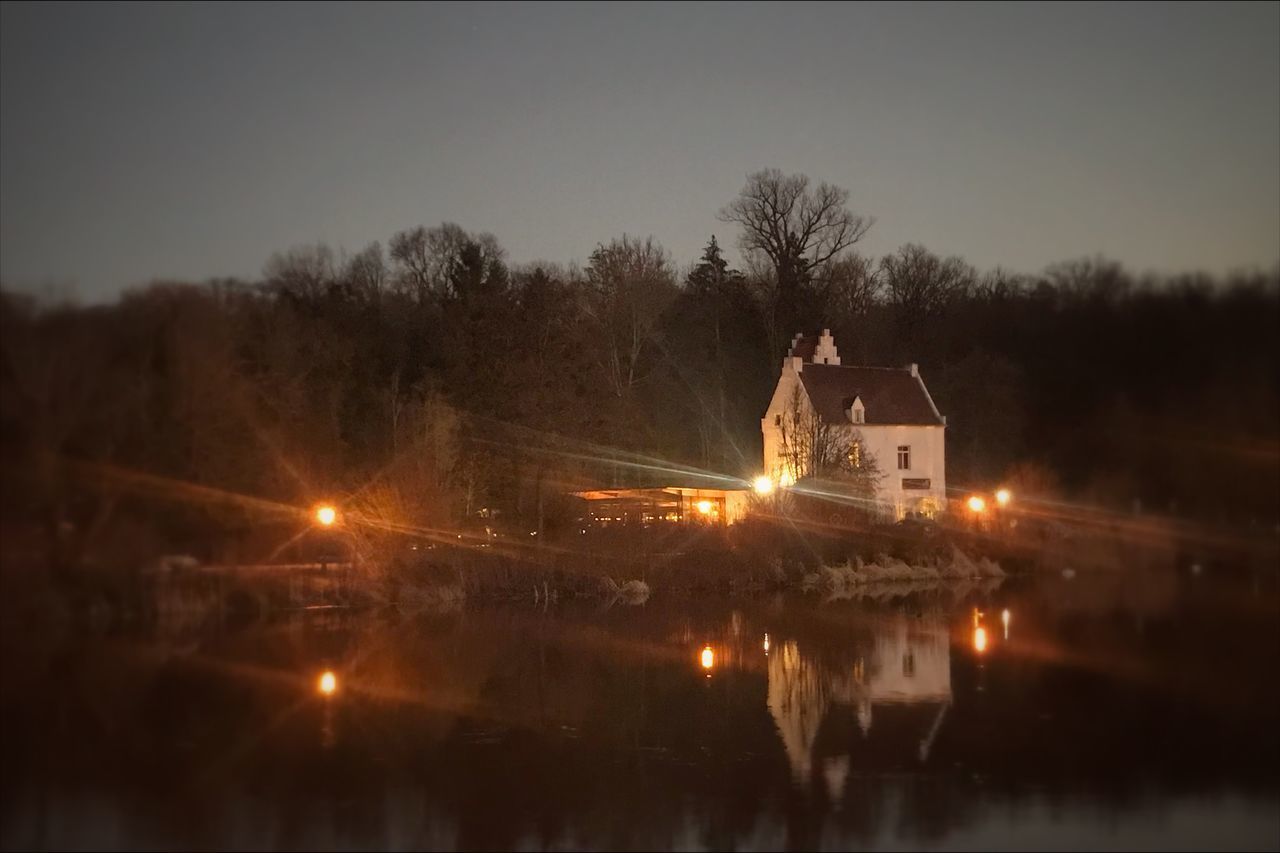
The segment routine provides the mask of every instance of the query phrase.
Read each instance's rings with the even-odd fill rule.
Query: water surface
[[[2,842],[5,848],[620,848],[635,849],[918,848],[1275,848],[1280,845],[1280,696],[1274,675],[1280,610],[1274,574],[1162,574],[1052,576],[955,587],[883,590],[879,596],[833,601],[802,597],[668,600],[657,594],[645,605],[468,606],[448,612],[401,614],[311,611],[248,626],[164,624],[146,633],[4,635]]]

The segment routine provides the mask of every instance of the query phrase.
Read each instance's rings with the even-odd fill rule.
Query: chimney
[[[783,370],[791,369],[797,373],[802,372],[803,358],[795,354],[800,342],[804,337],[803,333],[796,333],[791,340],[787,354],[784,358],[782,364]]]

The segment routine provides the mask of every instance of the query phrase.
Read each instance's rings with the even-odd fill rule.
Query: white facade
[[[764,471],[777,482],[785,475],[782,457],[782,424],[797,386],[805,412],[813,413],[814,405],[802,376],[807,365],[822,365],[811,382],[857,390],[831,391],[842,395],[839,411],[833,412],[830,405],[820,413],[827,423],[860,435],[865,452],[873,453],[883,476],[875,499],[885,514],[901,520],[909,511],[931,516],[946,506],[945,469],[945,419],[936,409],[915,364],[904,368],[843,367],[828,329],[816,341],[797,335],[783,364],[777,387],[762,421]],[[896,417],[901,411],[908,411],[910,416]]]

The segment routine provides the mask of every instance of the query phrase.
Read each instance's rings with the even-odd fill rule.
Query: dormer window
[[[848,417],[850,422],[856,424],[861,424],[865,423],[865,408],[859,396],[846,400],[844,408]]]

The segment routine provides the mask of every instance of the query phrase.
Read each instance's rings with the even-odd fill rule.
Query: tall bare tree
[[[767,305],[772,350],[798,330],[794,326],[804,317],[799,305],[803,289],[813,280],[816,272],[858,242],[872,225],[873,219],[853,213],[848,207],[849,191],[824,182],[811,189],[809,177],[800,174],[785,175],[775,167],[751,174],[737,198],[720,211],[719,219],[740,226],[739,245],[747,256],[763,256],[774,280],[771,304]]]

